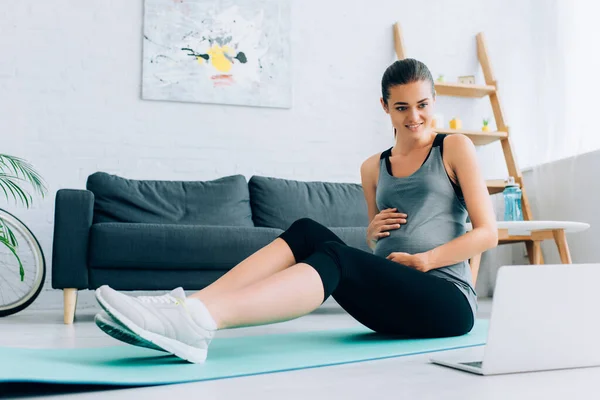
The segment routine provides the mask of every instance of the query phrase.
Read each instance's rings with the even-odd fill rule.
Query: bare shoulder
[[[379,176],[379,166],[380,152],[371,156],[364,161],[361,166],[361,182],[368,209],[369,219],[371,222],[378,212],[376,202],[376,196],[377,184]]]
[[[444,147],[448,149],[454,153],[454,151],[459,152],[470,151],[471,148],[475,148],[473,142],[466,135],[462,134],[453,134],[447,136],[444,140]]]
[[[447,159],[450,165],[455,166],[457,162],[461,162],[460,161],[470,157],[475,154],[475,146],[470,138],[463,134],[453,134],[447,136],[444,140],[444,155],[447,155]]]
[[[368,158],[362,163],[361,168],[361,174],[363,181],[368,180],[374,184],[377,180],[379,171],[379,162],[381,153],[376,153]]]

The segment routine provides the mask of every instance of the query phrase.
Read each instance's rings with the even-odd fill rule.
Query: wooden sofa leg
[[[64,291],[64,324],[71,324],[73,323],[76,306],[78,290],[73,288],[66,288],[62,291]]]

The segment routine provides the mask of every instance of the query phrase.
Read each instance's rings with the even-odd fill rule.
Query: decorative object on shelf
[[[449,125],[450,129],[456,130],[460,130],[462,127],[462,121],[456,117],[454,117],[449,121]]]
[[[436,80],[438,82],[445,82],[445,78],[443,74],[440,74]]]
[[[164,0],[145,0],[143,54],[142,99],[244,105],[249,106],[291,108],[290,0],[232,0],[225,2],[209,0],[184,1]]]
[[[435,114],[432,121],[432,128],[436,129],[437,128],[443,128],[444,126],[444,118],[442,114]]]
[[[489,118],[484,118],[483,121],[482,131],[486,131],[486,132],[490,130],[489,125]]]
[[[458,78],[458,82],[462,84],[475,84],[475,76],[470,75],[468,76],[459,76]]]

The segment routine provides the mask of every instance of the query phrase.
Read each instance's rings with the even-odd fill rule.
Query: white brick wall
[[[518,136],[540,128],[536,121],[536,48],[531,34],[545,23],[535,8],[539,2],[515,0],[479,0],[399,2],[395,0],[295,0],[292,5],[293,106],[290,110],[141,100],[142,0],[52,0],[22,0],[0,4],[0,112],[1,152],[21,156],[33,163],[49,183],[50,194],[29,210],[5,205],[28,224],[42,244],[49,264],[51,259],[54,197],[59,188],[83,188],[87,175],[100,170],[130,178],[204,180],[239,173],[249,177],[255,174],[297,179],[359,182],[359,165],[367,156],[393,145],[389,123],[379,104],[381,73],[393,61],[392,24],[399,19],[403,25],[408,55],[425,61],[436,75],[442,72],[449,78],[471,73],[482,79],[476,59],[474,34],[485,31],[507,116],[518,144]],[[462,118],[466,126],[479,126],[482,117],[492,115],[488,102],[440,98],[437,107],[449,119],[456,114]],[[479,152],[487,177],[504,177],[500,145]],[[60,293],[51,290],[48,278],[44,294],[34,307],[61,307]],[[79,306],[89,304],[90,297],[83,296]],[[517,146],[517,156],[524,154]]]

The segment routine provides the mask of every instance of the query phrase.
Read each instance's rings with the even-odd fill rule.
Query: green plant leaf
[[[1,217],[0,220],[0,231],[1,237],[5,238],[9,243],[10,244],[16,248],[17,246],[18,248],[18,243],[15,236],[6,223],[5,224]]]
[[[14,249],[18,248],[18,243],[16,238],[12,231],[9,227],[5,225],[5,227],[8,233],[8,241],[16,248]]]
[[[33,166],[23,159],[5,154],[0,154],[0,171],[4,172],[0,174],[6,178],[10,178],[14,181],[17,180],[29,183],[35,192],[44,197],[47,192],[47,187],[43,179],[37,171],[33,167]],[[8,199],[8,194],[3,186],[4,193]]]
[[[3,185],[0,185],[0,187],[4,192],[6,198],[8,199],[9,197],[8,198],[8,193]]]
[[[7,192],[6,189],[8,189],[13,197],[13,199],[14,199],[16,203],[17,201],[16,195],[13,189],[5,183],[5,179],[1,176],[0,177],[0,185],[3,189],[6,194]],[[7,193],[6,196],[7,199],[9,199],[9,197]]]
[[[6,225],[5,225],[3,220],[0,217],[0,235],[3,237],[8,237],[8,234]]]
[[[0,186],[1,186],[9,190],[11,193],[15,202],[22,202],[28,209],[32,201],[32,198],[30,194],[24,191],[15,181],[24,181],[24,179],[13,176],[9,176],[3,173],[0,173]]]

